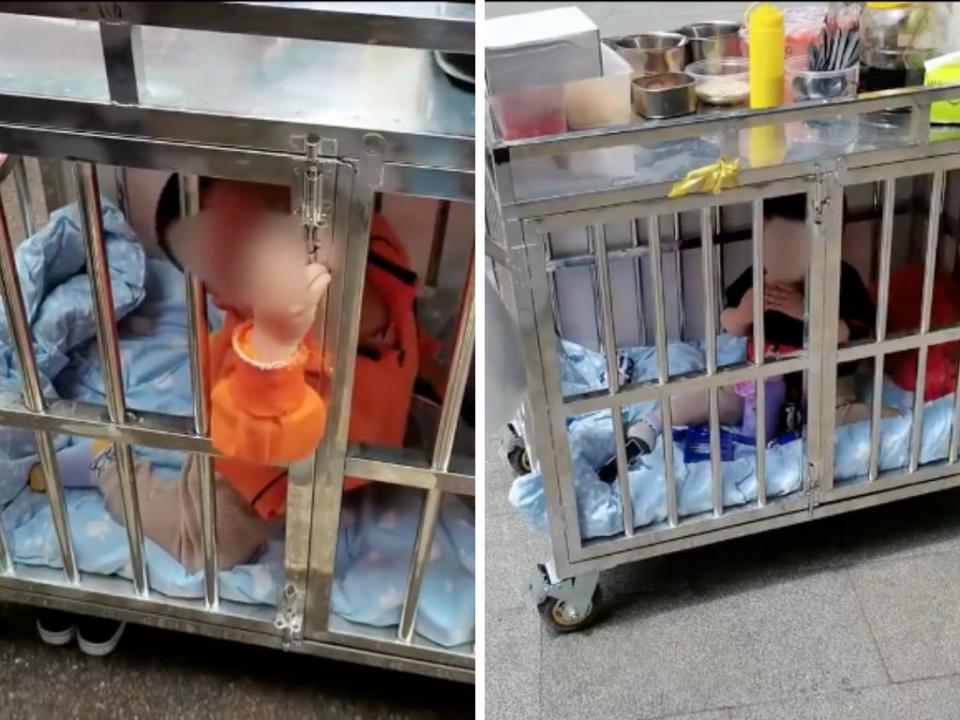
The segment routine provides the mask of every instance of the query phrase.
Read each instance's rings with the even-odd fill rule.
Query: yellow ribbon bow
[[[740,163],[740,158],[728,162],[721,157],[717,162],[698,168],[687,173],[685,177],[675,183],[668,194],[668,198],[682,197],[692,192],[700,192],[718,194],[725,188],[733,188],[738,186],[738,174]]]

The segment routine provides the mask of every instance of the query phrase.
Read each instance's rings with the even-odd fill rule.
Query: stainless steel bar
[[[706,375],[714,375],[717,371],[717,331],[718,307],[715,294],[716,283],[714,259],[713,227],[710,215],[710,210],[705,208],[701,212],[701,264],[704,301],[704,343],[706,358]]]
[[[100,352],[108,414],[112,422],[123,422],[126,414],[122,371],[109,268],[103,230],[99,190],[95,166],[89,163],[76,163],[75,170],[87,259],[87,269],[92,288],[97,325],[97,339]],[[115,442],[114,449],[118,470],[125,522],[129,544],[131,565],[134,587],[139,596],[148,596],[149,588],[144,553],[143,533],[131,446]]]
[[[13,341],[20,373],[24,403],[32,412],[43,414],[46,405],[33,352],[32,334],[26,312],[16,266],[13,245],[9,232],[6,216],[0,204],[0,283],[9,334]],[[52,519],[59,546],[64,573],[68,582],[74,584],[80,581],[69,529],[69,524],[54,447],[49,433],[37,430],[35,437],[38,455],[45,478]],[[0,532],[3,548],[1,552],[5,573],[13,570],[4,527],[0,521]]]
[[[510,161],[529,158],[564,154],[600,148],[652,143],[658,141],[698,137],[711,133],[770,125],[830,118],[840,116],[855,116],[870,112],[911,107],[921,97],[925,103],[960,98],[960,84],[948,86],[902,89],[881,92],[824,102],[819,101],[792,104],[760,111],[743,109],[705,116],[692,115],[686,118],[636,123],[628,126],[577,131],[555,136],[507,141],[495,140],[495,150],[508,149]]]
[[[414,631],[420,590],[431,552],[436,527],[439,515],[442,492],[438,489],[432,489],[426,493],[413,552],[413,557],[406,595],[398,628],[398,638],[403,642],[411,642]]]
[[[431,464],[432,469],[442,472],[449,470],[454,439],[465,389],[468,379],[474,352],[474,264],[475,252],[471,245],[471,253],[461,302],[460,319],[449,375],[437,431],[437,436]],[[433,543],[443,493],[440,488],[433,488],[427,491],[417,533],[404,602],[398,629],[398,639],[402,642],[410,643],[414,631],[421,587]]]
[[[724,294],[723,296],[725,272],[724,271],[724,246],[720,244],[715,244],[715,251],[716,255],[714,266],[714,291],[716,298],[716,308],[722,308],[724,303]],[[723,210],[722,206],[717,205],[713,206],[714,224],[714,233],[719,236],[723,231]]]
[[[33,209],[32,195],[27,177],[25,166],[25,161],[23,157],[12,158],[13,164],[12,170],[18,204],[22,219],[26,237],[32,237],[36,230]]]
[[[332,240],[335,269],[327,295],[323,354],[329,359],[328,371],[335,380],[325,394],[329,409],[325,434],[312,460],[288,474],[288,499],[293,492],[299,500],[292,510],[288,501],[285,569],[287,588],[306,590],[305,619],[310,632],[325,632],[329,627],[350,413],[365,273],[368,257],[370,228],[375,187],[369,187],[348,169],[339,167],[336,176]],[[377,166],[377,155],[370,155],[360,163]],[[310,542],[302,541],[305,534]]]
[[[137,105],[139,100],[137,69],[140,64],[140,27],[124,22],[100,21],[99,28],[108,86],[111,101],[115,103]]]
[[[879,353],[888,354],[916,349],[925,346],[931,346],[960,339],[960,327],[949,327],[938,330],[931,331],[924,335],[914,334],[897,336],[878,343],[864,343],[842,348],[838,353],[837,360],[841,363],[854,361],[872,357]]]
[[[660,385],[665,387],[669,382],[669,371],[667,347],[667,333],[664,302],[664,293],[662,273],[662,259],[659,217],[655,215],[647,218],[648,239],[651,255],[651,273],[652,291],[654,299],[655,337],[658,365],[658,377]],[[679,523],[677,490],[674,472],[671,398],[669,394],[661,396],[662,440],[664,459],[664,479],[667,504],[668,521],[672,527]]]
[[[948,457],[948,461],[952,464],[956,463],[958,458],[958,447],[960,447],[960,368],[958,368],[958,374],[955,383],[953,412],[952,417],[952,426]]]
[[[700,214],[701,240],[701,278],[704,301],[704,344],[706,356],[706,374],[711,377],[717,373],[717,308],[715,290],[714,246],[713,241],[714,228],[710,208],[703,208]],[[720,450],[720,424],[718,406],[718,389],[713,387],[708,391],[711,477],[711,493],[714,515],[719,517],[723,512],[722,473]]]
[[[616,395],[620,391],[619,370],[614,322],[613,302],[604,226],[597,225],[587,229],[592,236],[601,302],[602,344],[606,360],[608,381],[608,391],[610,395]],[[618,405],[611,409],[611,429],[613,434],[624,531],[628,536],[633,534],[633,513],[629,482],[629,471],[626,450],[622,410]]]
[[[876,327],[876,337],[878,342],[883,342],[886,338],[889,298],[889,283],[891,263],[893,226],[896,195],[896,178],[887,178],[883,183],[882,215],[880,234]],[[870,450],[868,469],[868,482],[876,482],[879,471],[879,457],[882,414],[882,401],[885,355],[878,352],[874,358],[874,372],[872,396]]]
[[[944,183],[944,171],[940,170],[933,174],[927,230],[925,259],[920,322],[920,335],[928,333],[930,329],[932,304],[939,235],[940,217],[942,210]],[[912,422],[909,468],[911,472],[919,468],[926,376],[927,344],[919,348]]]
[[[116,187],[117,199],[117,205],[126,218],[130,218],[129,191],[127,181],[127,170],[123,167],[114,167],[114,179]]]
[[[645,346],[648,342],[648,337],[646,319],[646,308],[643,291],[643,271],[641,258],[638,254],[633,263],[633,269],[636,299],[636,305],[639,343]],[[639,220],[633,219],[629,222],[631,245],[631,249],[640,251],[640,243]]]
[[[471,245],[470,255],[461,303],[460,317],[456,340],[452,355],[450,371],[438,425],[436,442],[431,465],[433,469],[444,472],[449,469],[452,450],[462,402],[474,355],[475,314],[474,301],[474,271],[475,251]]]
[[[438,488],[445,492],[465,496],[474,496],[476,487],[474,463],[469,459],[456,456],[452,458],[450,470],[443,472],[431,469],[429,461],[416,449],[401,450],[355,445],[351,445],[346,462],[345,474],[350,477],[367,479],[379,482],[427,490]]]
[[[125,423],[115,423],[105,421],[102,406],[70,400],[51,399],[44,413],[32,411],[26,405],[22,397],[5,392],[0,392],[0,425],[52,432],[59,432],[86,437],[113,440],[119,438],[122,442],[134,444],[145,444],[166,449],[187,452],[217,453],[206,438],[200,438],[192,434],[192,418],[144,412],[129,412]]]
[[[206,292],[201,280],[189,274],[185,278],[188,327],[187,328],[194,416],[194,432],[201,436],[208,436],[210,431],[210,347]],[[218,559],[216,529],[216,491],[212,457],[208,455],[197,455],[193,457],[199,471],[200,495],[201,542],[204,564],[204,601],[207,609],[215,609],[219,606]],[[179,177],[181,216],[188,217],[200,211],[198,177],[180,173]]]
[[[680,378],[674,377],[668,385],[660,385],[655,381],[622,389],[619,395],[614,400],[605,391],[564,398],[563,411],[571,415],[607,409],[616,403],[624,405],[650,401],[658,401],[670,395],[680,395],[697,392],[705,392],[712,388],[743,382],[769,378],[807,370],[808,360],[804,357],[799,356],[763,364],[760,368],[753,364],[720,370],[713,377],[702,374],[688,375]]]
[[[430,249],[428,265],[424,281],[428,287],[436,287],[438,279],[448,227],[451,204],[450,200],[440,200],[437,207]]]
[[[0,148],[3,152],[35,156],[71,157],[127,167],[171,168],[198,174],[213,174],[212,169],[203,168],[201,155],[182,164],[154,156],[152,160],[148,152],[126,155],[110,148],[112,140],[140,138],[134,147],[181,148],[183,156],[218,147],[217,153],[242,158],[241,147],[260,153],[302,157],[289,139],[313,134],[336,143],[338,156],[357,161],[364,156],[363,133],[357,127],[334,124],[322,125],[315,122],[291,122],[218,113],[167,109],[63,98],[51,98],[0,92],[0,122],[4,127]],[[472,183],[472,176],[462,171],[475,169],[473,122],[469,134],[459,125],[449,134],[425,132],[416,128],[398,131],[385,127],[376,131],[385,139],[383,178],[394,188],[417,167],[424,168],[424,158],[430,158],[429,168],[413,173],[428,181],[434,193],[464,197],[464,183]],[[96,148],[77,140],[90,132],[97,137]],[[16,135],[18,131],[30,132],[26,138]],[[426,189],[427,183],[418,181],[417,188]],[[256,173],[247,168],[247,174],[256,180]],[[184,144],[201,146],[194,149],[184,148]],[[242,169],[241,161],[233,166]]]
[[[753,363],[758,366],[763,366],[765,359],[764,294],[764,241],[764,200],[756,200],[751,204],[752,216],[753,332],[754,352]],[[756,444],[755,465],[757,504],[762,508],[767,504],[766,489],[765,456],[766,444],[766,422],[765,379],[757,379],[755,386],[756,418]]]
[[[820,493],[829,493],[833,488],[834,476],[835,408],[839,327],[839,305],[842,252],[844,189],[832,172],[818,177],[815,186],[807,191],[809,237],[804,239],[811,244],[810,263],[806,274],[805,291],[805,354],[809,359],[806,377],[807,424],[805,429],[807,461],[804,476],[804,493],[815,502]],[[820,222],[815,221],[818,208],[821,215]]]
[[[289,2],[285,3],[235,2],[226,14],[220,2],[167,3],[135,2],[90,3],[86,2],[14,2],[4,7],[4,12],[91,21],[125,22],[141,25],[230,33],[259,35],[345,43],[372,44],[474,54],[475,5],[466,3]]]
[[[669,380],[668,354],[667,347],[667,331],[665,313],[664,292],[662,270],[662,258],[659,217],[655,215],[648,218],[648,242],[651,253],[651,279],[654,302],[655,338],[658,368],[658,379],[661,384],[666,384]]]
[[[678,333],[681,341],[685,340],[686,336],[685,330],[686,326],[684,281],[683,270],[683,253],[680,241],[681,230],[680,217],[679,213],[673,213],[673,248],[675,264],[674,266],[676,279],[675,294],[677,301]]]

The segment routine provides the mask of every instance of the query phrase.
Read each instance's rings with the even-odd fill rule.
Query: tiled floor
[[[661,718],[680,720],[949,720],[960,717],[960,492],[953,491],[861,512],[610,571],[601,577],[610,612],[598,626],[581,634],[555,636],[523,603],[521,584],[536,562],[547,558],[547,542],[514,513],[505,500],[511,476],[494,443],[487,448],[487,644],[486,707],[489,720],[635,720]]]
[[[34,616],[28,608],[0,604],[0,718],[7,720],[47,720],[51,718],[86,720],[248,719],[253,720],[460,720],[474,717],[474,686],[439,681],[403,674],[138,626],[129,626],[116,652],[105,658],[84,657],[75,646],[54,649],[39,642],[33,626]]]

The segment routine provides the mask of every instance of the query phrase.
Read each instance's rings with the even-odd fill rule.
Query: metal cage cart
[[[3,176],[12,175],[27,236],[36,228],[23,158],[37,158],[48,209],[78,200],[108,406],[44,397],[38,374],[6,216],[0,213],[0,265],[5,312],[23,381],[23,398],[3,394],[0,424],[34,431],[63,570],[17,563],[7,535],[0,531],[0,596],[15,601],[79,611],[310,654],[470,682],[474,673],[473,642],[447,648],[418,634],[418,610],[443,499],[454,494],[473,506],[473,457],[453,453],[472,362],[474,341],[473,256],[461,251],[459,315],[449,343],[449,372],[431,449],[390,450],[352,445],[347,436],[370,218],[382,198],[404,195],[427,199],[437,211],[429,273],[436,282],[451,206],[474,202],[474,95],[470,86],[452,81],[440,67],[440,54],[474,54],[474,5],[466,3],[134,3],[12,3],[3,7],[0,24],[18,24],[6,35],[22,45],[0,61],[17,67],[0,89],[0,153],[5,153]],[[333,270],[322,342],[334,382],[329,386],[327,432],[314,456],[289,468],[282,587],[277,588],[276,607],[231,602],[221,597],[209,428],[206,297],[201,283],[188,277],[189,357],[194,398],[193,418],[136,411],[126,402],[101,211],[101,186],[117,184],[118,205],[124,206],[127,169],[178,171],[182,212],[197,211],[199,175],[289,185],[310,248],[323,250]],[[331,612],[344,475],[411,489],[421,498],[417,529],[408,551],[398,624],[380,628],[350,622]],[[152,589],[133,475],[132,445],[196,454],[201,463],[202,599],[171,598]],[[129,549],[128,579],[81,572],[51,439],[57,433],[109,440],[118,460]],[[56,60],[47,64],[29,48],[39,44]]]
[[[599,572],[628,563],[960,485],[958,442],[960,392],[941,398],[942,416],[934,418],[924,392],[928,351],[960,339],[960,326],[931,322],[935,279],[956,272],[960,130],[929,125],[930,103],[960,97],[960,85],[897,90],[824,103],[801,103],[760,111],[738,110],[505,141],[492,112],[487,115],[487,270],[521,330],[528,391],[516,421],[528,459],[510,464],[535,470],[515,481],[534,488],[525,514],[549,534],[552,558],[535,570],[527,591],[547,624],[560,632],[581,629],[596,620],[601,606]],[[762,285],[765,265],[764,201],[771,198],[805,194],[809,250],[804,282],[804,345],[798,349],[726,358],[719,321],[726,285],[743,272],[754,288]],[[856,362],[868,396],[880,398],[888,384],[883,362],[906,350],[918,353],[914,400],[889,421],[882,401],[870,404],[865,422],[843,427],[832,410],[838,403],[838,369]],[[869,337],[845,342],[838,311],[846,262],[859,264],[876,287],[876,327]],[[728,454],[719,393],[736,384],[748,384],[756,395],[756,429],[742,476]],[[800,408],[807,419],[788,446],[767,433],[765,393],[772,378],[802,377]],[[912,258],[923,268],[915,328],[886,330],[898,298],[890,298],[891,274]],[[737,182],[718,193],[669,194],[692,171],[718,162],[740,160]],[[700,458],[684,457],[686,439],[672,428],[677,398],[693,394],[705,398]],[[638,465],[628,459],[629,429],[640,406],[667,429]],[[766,348],[762,292],[750,300],[752,348]],[[605,485],[595,471],[606,457],[617,473]],[[784,447],[792,447],[790,483],[782,482]],[[751,154],[758,138],[774,156],[759,162]],[[585,365],[594,375],[592,385],[572,376]],[[646,373],[629,372],[634,360],[645,363]],[[583,365],[571,366],[571,340]],[[684,366],[682,358],[696,354],[699,363]],[[595,431],[576,436],[587,420]],[[887,431],[895,426],[901,434],[895,442]],[[855,453],[848,438],[858,433]]]

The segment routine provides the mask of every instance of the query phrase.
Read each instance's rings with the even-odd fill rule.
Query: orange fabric
[[[891,272],[890,282],[888,316],[888,335],[903,332],[917,332],[919,328],[923,283],[923,265],[914,264]],[[960,343],[953,342],[930,346],[927,356],[924,401],[930,401],[953,393],[956,385],[958,360],[960,356]],[[960,285],[951,275],[939,275],[935,277],[931,314],[931,329],[960,325]],[[913,350],[888,355],[885,370],[899,387],[910,392],[915,391],[918,351]]]
[[[326,410],[318,390],[322,384],[322,357],[312,337],[307,339],[290,362],[280,367],[259,367],[247,340],[252,325],[228,310],[224,326],[211,337],[211,368],[215,384],[212,394],[211,440],[215,448],[228,457],[215,460],[215,469],[266,519],[282,513],[286,497],[286,476],[277,465],[305,458],[313,451],[323,436]],[[388,224],[377,215],[372,224],[370,255],[364,281],[381,295],[389,309],[391,326],[396,342],[391,346],[366,350],[361,347],[356,360],[348,436],[349,441],[401,448],[419,365],[419,336],[414,310],[415,280],[406,255]],[[344,489],[349,490],[367,482],[356,478],[345,478]]]

